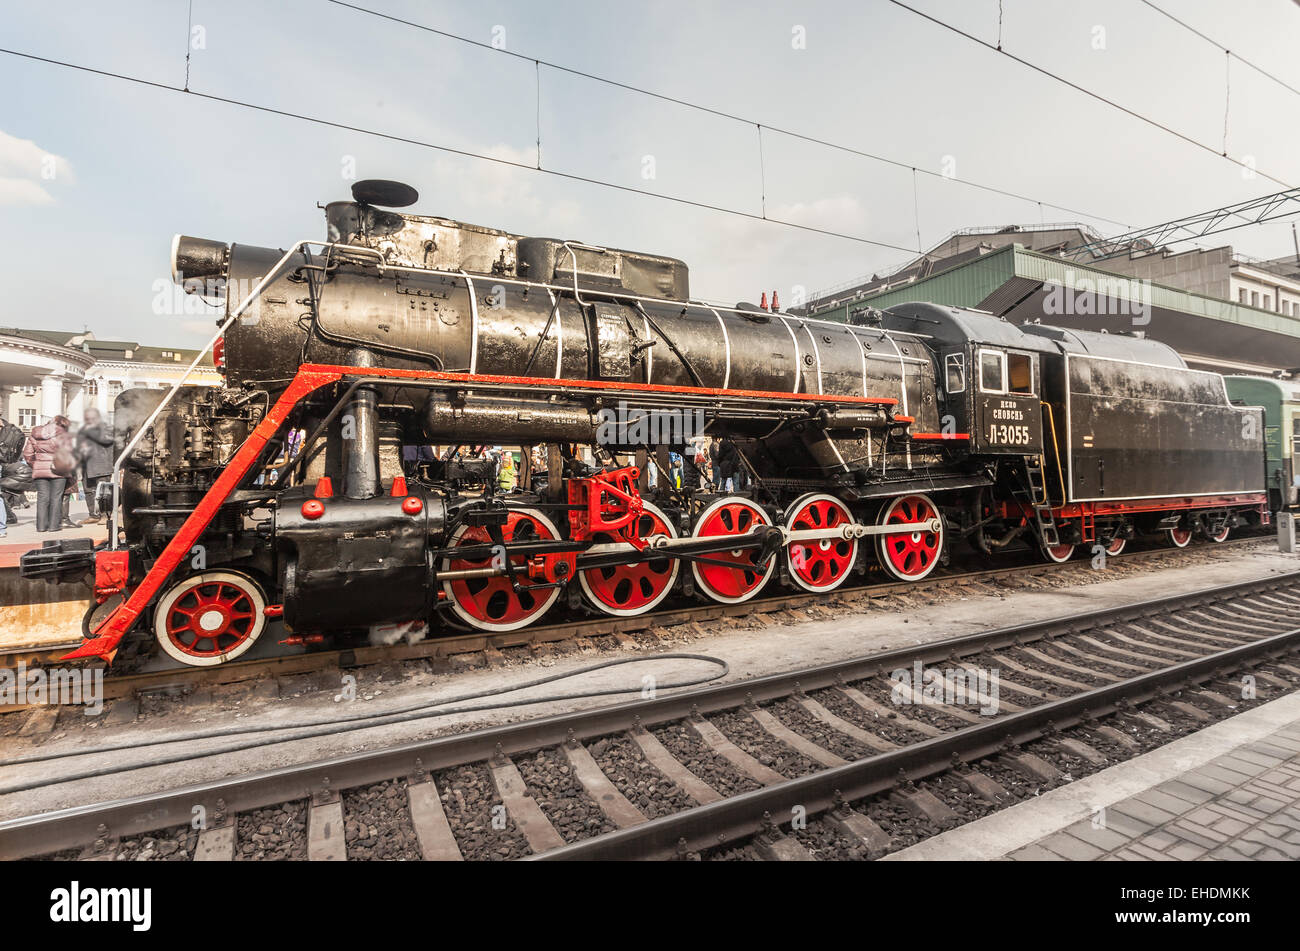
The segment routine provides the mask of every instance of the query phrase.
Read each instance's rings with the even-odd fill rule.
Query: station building
[[[111,421],[114,399],[124,389],[132,387],[168,387],[180,378],[199,351],[191,349],[144,346],[132,341],[98,340],[92,333],[0,328],[0,416],[27,430],[61,413],[79,424],[86,408],[95,407]],[[220,385],[223,380],[207,355],[188,380],[195,385]]]
[[[1258,261],[1235,253],[1230,246],[1175,252],[1141,243],[1122,248],[1108,247],[1101,236],[1082,224],[969,229],[957,232],[901,269],[885,276],[874,275],[817,293],[801,311],[823,319],[846,320],[863,307],[886,308],[902,302],[925,301],[984,310],[1018,324],[1035,321],[1074,328],[1151,337],[1175,348],[1191,366],[1229,374],[1286,375],[1300,366],[1300,256]]]

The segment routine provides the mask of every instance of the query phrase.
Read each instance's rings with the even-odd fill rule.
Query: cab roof
[[[883,311],[882,325],[886,328],[932,338],[942,348],[959,347],[971,343],[1038,352],[1081,354],[1185,369],[1186,364],[1177,352],[1164,343],[1126,334],[1110,334],[1031,323],[1017,325],[990,313],[973,309],[919,302],[907,302]]]

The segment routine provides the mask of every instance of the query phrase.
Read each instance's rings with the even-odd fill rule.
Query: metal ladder
[[[1047,547],[1055,547],[1061,544],[1046,485],[1045,461],[1042,454],[1024,456],[1028,481],[1028,490],[1029,500],[1034,512],[1040,536]]]

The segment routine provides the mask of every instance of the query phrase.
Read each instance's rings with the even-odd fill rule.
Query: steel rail
[[[421,777],[432,771],[560,744],[571,738],[583,740],[788,696],[797,690],[819,689],[877,675],[881,672],[1009,646],[1215,602],[1300,583],[1300,570],[1279,575],[955,637],[804,669],[684,691],[673,695],[546,717],[273,770],[246,776],[0,822],[0,861],[53,852],[93,842],[98,838],[136,834],[176,825],[188,825],[197,806],[209,815],[246,811],[409,775]],[[716,843],[716,826],[705,843],[691,819],[677,820],[684,823],[669,844],[674,852],[682,836],[694,850]],[[881,758],[874,757],[839,768],[827,793],[857,789],[846,782],[857,774],[843,771]],[[979,727],[981,741],[995,736],[1000,745],[1009,734],[1006,715]],[[822,787],[804,785],[823,773],[760,790],[780,789],[810,795]],[[1059,726],[1073,707],[1061,705],[1078,697],[1029,709],[1028,714],[1051,706]],[[1300,632],[1292,631],[1243,646],[1271,645]],[[654,837],[672,817],[647,822]],[[920,745],[928,753],[952,733]],[[646,839],[635,847],[659,850],[658,840]],[[1193,670],[1200,659],[1175,666],[1180,670]],[[902,768],[916,771],[920,766],[903,757]],[[809,805],[820,800],[805,798],[786,801]],[[557,857],[576,857],[574,853],[557,851]],[[1240,649],[1234,648],[1211,656],[1220,657]],[[620,832],[614,842],[627,841]]]
[[[1145,701],[1180,686],[1208,678],[1222,670],[1262,656],[1281,653],[1300,644],[1300,627],[1283,633],[1162,668],[970,726],[934,738],[697,807],[526,857],[526,861],[669,859],[683,850],[696,851],[735,842],[759,832],[766,816],[789,815],[793,806],[801,806],[809,816],[829,810],[839,801],[851,801],[880,793],[899,785],[902,779],[913,781],[947,770],[957,762],[970,762],[1122,709],[1125,705]]]
[[[178,667],[133,673],[111,674],[104,679],[104,699],[117,699],[138,690],[206,683],[230,683],[254,679],[264,674],[285,676],[339,667],[350,668],[379,663],[418,660],[445,660],[453,655],[562,642],[583,637],[609,636],[653,628],[778,612],[816,604],[831,606],[873,598],[935,590],[950,584],[988,581],[1010,576],[1046,576],[1062,569],[1083,568],[1085,561],[1018,565],[929,577],[918,582],[897,581],[849,583],[829,593],[788,591],[733,604],[711,602],[666,608],[630,617],[600,615],[576,620],[530,625],[511,632],[472,631],[428,638],[417,643],[382,646],[367,645],[234,661],[217,667]],[[54,661],[81,642],[68,642],[45,648],[13,648],[0,651],[0,667],[13,667],[20,660],[30,665]],[[1121,563],[1148,561],[1208,550],[1204,546],[1186,549],[1161,548],[1107,557]],[[1217,544],[1216,548],[1235,547],[1257,542],[1260,538],[1243,538]]]

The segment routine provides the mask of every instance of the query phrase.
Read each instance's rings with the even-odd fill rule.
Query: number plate
[[[1040,405],[1037,397],[999,396],[981,396],[978,430],[974,434],[978,448],[1026,454],[1040,452],[1042,448],[1042,422]]]

